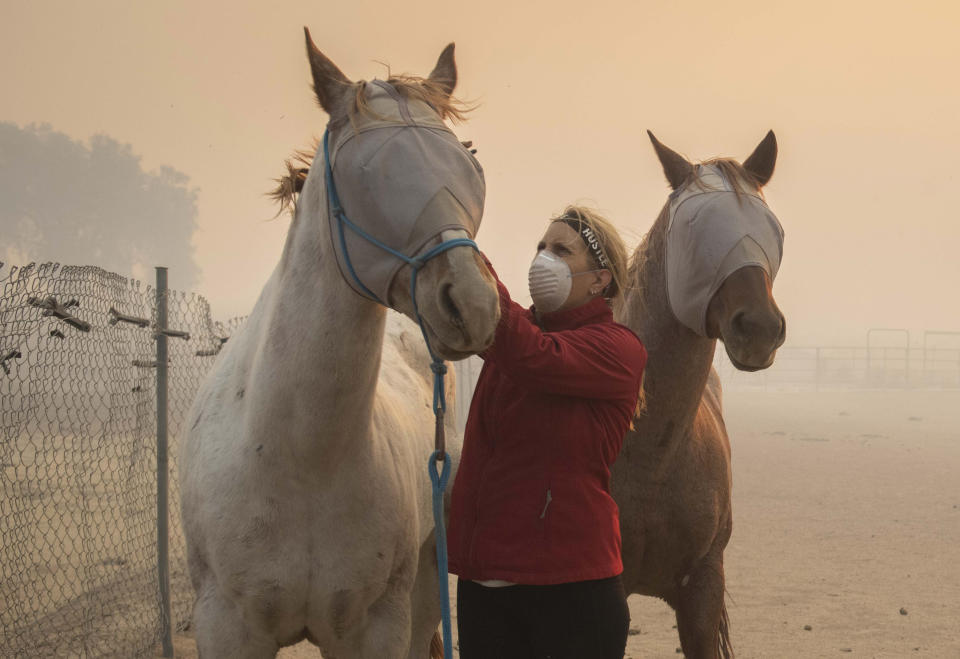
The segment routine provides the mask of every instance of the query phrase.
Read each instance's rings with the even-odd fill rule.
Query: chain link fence
[[[167,625],[158,587],[157,451],[157,294],[154,288],[95,267],[61,267],[55,263],[0,270],[0,657],[154,657]],[[178,627],[188,623],[193,600],[178,509],[177,460],[181,427],[198,387],[222,345],[243,320],[213,323],[207,302],[200,297],[169,290],[167,327],[190,336],[170,335],[168,345],[169,501],[169,565],[172,625]]]

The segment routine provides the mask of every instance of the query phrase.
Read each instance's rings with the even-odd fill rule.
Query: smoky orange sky
[[[167,164],[187,174],[199,191],[196,254],[202,273],[198,291],[210,300],[216,318],[246,314],[278,260],[289,222],[264,195],[289,153],[322,133],[327,118],[313,100],[301,31],[308,25],[318,46],[352,79],[387,78],[386,62],[394,72],[428,74],[445,43],[456,41],[460,97],[479,103],[468,123],[454,128],[461,138],[474,140],[486,173],[488,203],[478,241],[516,297],[527,302],[526,271],[547,218],[572,201],[595,206],[615,221],[632,249],[654,220],[669,191],[644,130],[695,160],[720,155],[744,159],[771,127],[779,139],[780,160],[765,194],[786,230],[785,258],[773,291],[788,320],[788,345],[861,345],[870,327],[908,328],[917,344],[923,330],[960,330],[956,153],[960,152],[960,4],[953,2],[502,2],[185,2],[57,2],[0,0],[0,121],[46,123],[78,140],[101,132],[133,147],[147,170]]]

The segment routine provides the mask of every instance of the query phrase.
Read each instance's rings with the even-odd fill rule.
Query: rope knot
[[[447,372],[447,367],[444,361],[435,361],[431,363],[430,367],[433,373],[439,375],[445,375]]]

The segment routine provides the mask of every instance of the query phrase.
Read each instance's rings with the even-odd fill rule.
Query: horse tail
[[[719,648],[718,646],[719,656],[723,659],[734,659],[734,652],[729,633],[729,619],[725,601],[721,609],[721,615],[719,629]]]
[[[444,659],[444,652],[443,643],[439,631],[435,631],[430,643],[429,659]]]

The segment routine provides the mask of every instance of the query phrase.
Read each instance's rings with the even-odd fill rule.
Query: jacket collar
[[[601,297],[597,297],[582,305],[570,309],[543,314],[539,323],[544,331],[554,331],[574,329],[586,325],[598,323],[612,322],[613,318],[612,309],[606,300]],[[532,319],[536,320],[533,305],[527,310]]]

